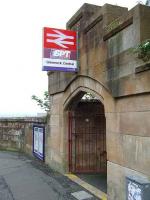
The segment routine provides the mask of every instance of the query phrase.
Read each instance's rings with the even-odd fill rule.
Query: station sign
[[[33,155],[40,159],[40,160],[44,161],[45,155],[45,128],[44,126],[34,125],[33,128]]]
[[[43,71],[63,71],[68,72],[66,71],[73,72],[77,71],[77,39],[76,32],[74,31],[58,29],[52,28],[44,27],[43,40]]]

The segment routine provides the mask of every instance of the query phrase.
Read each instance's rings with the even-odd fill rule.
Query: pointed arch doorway
[[[69,107],[69,113],[68,117],[69,125],[69,171],[75,173],[97,173],[101,172],[106,173],[107,169],[107,164],[106,141],[106,122],[104,108],[103,104],[95,97],[88,93],[80,93],[77,97],[73,99]]]

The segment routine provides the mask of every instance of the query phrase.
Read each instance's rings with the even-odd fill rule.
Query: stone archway
[[[83,95],[88,92],[95,96],[99,103],[99,105],[102,105],[103,109],[103,116],[106,116],[106,113],[110,107],[112,110],[114,105],[113,103],[113,99],[109,93],[109,91],[99,82],[89,77],[80,76],[82,77],[79,77],[70,84],[66,89],[64,95],[64,102],[63,104],[65,120],[64,132],[66,140],[65,144],[66,152],[67,157],[66,158],[67,161],[66,164],[68,167],[68,172],[71,168],[72,167],[68,165],[72,162],[70,162],[70,150],[73,151],[72,147],[70,147],[70,135],[66,136],[70,130],[69,129],[70,124],[68,116],[69,115],[68,113],[69,111],[73,112],[76,107],[77,109],[77,105],[80,104],[80,101]],[[107,118],[105,121],[105,145],[106,143],[106,124]],[[106,156],[106,149],[103,149],[103,151],[99,153],[102,154]]]
[[[106,140],[106,121],[104,111],[104,106],[99,100],[94,97],[93,99],[84,99],[87,93],[82,92],[76,96],[71,103],[68,108],[68,121],[69,119],[68,126],[68,145],[69,171],[76,173],[94,173],[105,172],[106,174],[107,168],[107,163]]]
[[[111,113],[113,112],[114,106],[115,105],[113,99],[110,94],[108,90],[99,82],[89,77],[81,76],[79,76],[79,77],[73,80],[72,81],[63,92],[57,93],[52,95],[51,98],[52,98],[51,115],[50,119],[49,124],[50,131],[48,137],[47,135],[46,156],[46,163],[47,163],[53,168],[63,173],[68,172],[69,170],[69,156],[68,149],[69,145],[68,130],[69,125],[68,122],[68,114],[69,106],[75,106],[78,101],[83,95],[84,94],[88,92],[92,94],[94,96],[103,104],[105,112],[106,121],[106,138],[109,137],[107,134],[109,133],[109,129],[113,126],[112,128],[113,128],[116,122],[113,120],[117,119],[113,117]],[[111,146],[109,146],[109,151],[106,152],[110,154],[111,154]],[[106,139],[107,147],[108,149],[108,143],[111,143]],[[107,153],[107,159],[109,155]]]

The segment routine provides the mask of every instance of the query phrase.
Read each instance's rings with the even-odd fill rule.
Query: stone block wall
[[[46,156],[45,161],[54,169],[63,173],[64,171],[65,173],[65,168],[66,168],[64,160],[65,152],[64,153],[65,144],[66,140],[62,131],[64,126],[63,117],[63,111],[62,98],[63,96],[60,92],[59,94],[52,96],[51,97],[52,104],[51,108],[50,119],[48,123],[49,129],[49,131],[47,131],[46,144]]]
[[[150,28],[149,24],[150,16],[150,7],[139,4],[128,12],[127,8],[106,4],[102,7],[98,6],[93,7],[92,11],[89,15],[90,9],[90,5],[85,4],[77,12],[67,23],[67,29],[79,30],[79,69],[78,73],[74,73],[52,72],[48,73],[49,77],[49,91],[54,101],[52,103],[52,117],[49,123],[50,129],[49,148],[49,157],[46,161],[52,166],[62,172],[68,170],[68,127],[66,107],[72,100],[76,101],[75,96],[82,92],[89,92],[97,96],[104,105],[105,109],[106,123],[107,148],[108,172],[108,200],[126,200],[126,192],[125,177],[131,175],[146,179],[150,181],[149,159],[150,133],[150,63],[146,64],[140,60],[131,52],[131,48],[135,47],[144,40],[150,38]]]
[[[146,179],[150,182],[150,167],[149,169],[150,163],[149,157],[150,151],[149,147],[150,145],[150,137],[149,133],[150,129],[150,94],[143,94],[136,96],[132,96],[116,100],[115,108],[115,112],[109,113],[107,117],[107,124],[108,122],[107,131],[107,142],[108,164],[108,199],[118,199],[125,200],[126,198],[125,190],[126,188],[125,182],[125,178],[129,176],[135,176]]]
[[[145,74],[136,74],[135,72],[137,67],[144,65],[144,63],[138,59],[136,57],[131,51],[130,49],[134,47],[144,40],[147,39],[150,32],[150,29],[148,25],[149,13],[149,7],[138,4],[136,7],[129,11],[127,11],[127,8],[106,4],[102,7],[96,6],[92,14],[86,14],[90,12],[90,5],[84,4],[75,15],[71,18],[67,24],[67,29],[77,30],[79,35],[78,47],[79,61],[79,69],[78,73],[49,72],[49,88],[50,94],[53,94],[64,91],[72,81],[80,75],[88,76],[100,82],[106,86],[110,91],[113,97],[117,97],[134,94],[146,92],[150,90],[149,85],[147,82],[150,75],[148,70]]]
[[[45,118],[1,118],[0,121],[0,150],[10,150],[21,151],[26,153],[32,155],[33,138],[32,129],[34,124],[38,124],[45,125]]]

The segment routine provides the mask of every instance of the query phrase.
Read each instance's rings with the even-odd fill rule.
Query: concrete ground
[[[94,200],[98,200],[98,198],[91,194],[82,187],[72,181],[66,177],[52,170],[42,163],[37,160],[28,157],[22,154],[9,152],[0,152],[0,200],[78,200],[88,200],[86,199]],[[75,197],[71,194],[74,193]],[[86,196],[87,192],[89,194]],[[76,193],[73,192],[80,192]]]

